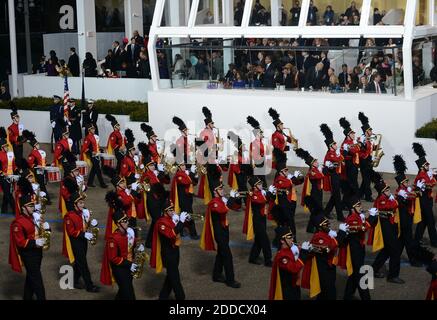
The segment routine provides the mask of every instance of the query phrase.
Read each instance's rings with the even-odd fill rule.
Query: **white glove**
[[[406,191],[404,190],[399,190],[398,195],[399,196],[405,199],[407,199],[408,195]]]
[[[334,166],[332,162],[328,161],[327,162],[326,160],[325,165],[327,168],[332,168]]]
[[[48,222],[44,222],[43,225],[43,229],[46,230],[50,230],[50,226]]]
[[[323,173],[323,166],[321,163],[318,168],[319,172]]]
[[[135,272],[137,270],[138,266],[137,264],[133,263],[132,264],[130,268],[130,271],[133,272]]]
[[[84,237],[89,241],[91,241],[93,238],[93,234],[89,232],[85,232]]]
[[[84,179],[82,175],[78,175],[76,178],[76,182],[79,184],[83,183]]]
[[[431,180],[433,178],[434,174],[433,170],[431,169],[429,169],[427,173],[428,176]]]
[[[363,134],[363,135],[360,136],[359,140],[361,143],[365,143],[365,142],[367,138],[366,139],[366,135]]]
[[[230,193],[230,197],[235,198],[237,196],[238,192],[239,191],[231,190]]]
[[[421,180],[417,181],[417,182],[416,186],[423,191],[425,190],[425,183]]]
[[[32,183],[32,188],[34,192],[38,190],[39,188],[39,184],[35,183]]]
[[[296,261],[297,261],[297,260],[299,256],[299,249],[294,243],[293,246],[292,245],[291,250],[294,256]]]
[[[339,225],[339,230],[346,232],[350,231],[349,230],[349,225],[345,224],[347,223],[343,223]]]
[[[346,152],[349,151],[349,145],[348,144],[344,144],[343,148]]]
[[[136,180],[140,179],[141,175],[137,173],[136,175],[135,173],[135,179],[138,179]]]
[[[225,197],[222,197],[222,200],[225,204],[226,205],[228,201],[229,200]]]
[[[289,174],[288,173],[287,178],[291,180],[293,177],[293,175]]]
[[[337,232],[333,230],[330,230],[328,234],[331,238],[336,238],[337,236]]]
[[[155,176],[158,176],[159,172],[156,170],[152,171],[154,172]]]
[[[164,165],[162,164],[158,164],[157,167],[158,171],[163,172],[164,170]]]
[[[144,164],[142,164],[138,167],[142,170],[144,170],[145,167]]]
[[[36,246],[39,247],[43,247],[45,245],[46,241],[47,240],[43,238],[39,238],[35,240]]]
[[[379,211],[377,208],[373,208],[369,209],[369,214],[374,217],[375,216],[377,216]]]
[[[39,195],[41,198],[45,198],[46,197],[46,193],[42,191],[39,193]]]
[[[188,216],[188,213],[187,212],[183,212],[181,213],[179,218],[180,222],[184,223],[186,220]]]
[[[189,171],[187,170],[185,170],[186,175],[189,175]]]
[[[98,221],[96,219],[92,219],[90,225],[93,227],[97,227],[98,223]]]
[[[51,123],[51,127],[54,129],[56,126],[56,122],[54,121],[52,122]]]
[[[338,148],[336,151],[336,155],[339,156],[340,156],[341,152],[342,151]]]
[[[364,214],[360,214],[361,219],[363,223],[366,221],[366,216]]]
[[[296,179],[297,178],[301,175],[301,172],[299,171],[295,171],[293,175]]]
[[[145,250],[145,248],[143,244],[141,244],[137,249],[138,252],[144,252]]]
[[[392,193],[389,198],[390,201],[394,201],[395,199],[395,198]]]
[[[35,204],[35,209],[36,211],[40,211],[41,209],[41,204]]]
[[[196,174],[197,170],[197,167],[194,165],[192,165],[190,170],[192,170],[190,171],[194,174]]]
[[[265,160],[271,160],[272,159],[272,155],[265,155]]]
[[[311,242],[305,241],[307,242],[303,242],[301,248],[303,250],[310,251],[310,250],[312,246],[310,243]]]
[[[172,219],[173,223],[176,225],[179,221],[180,218],[179,217],[177,214],[173,214]]]
[[[82,191],[85,191],[87,187],[84,183],[82,186]]]
[[[261,191],[261,192],[263,196],[266,196],[267,192],[264,190]]]
[[[131,188],[133,191],[137,191],[139,185],[136,181],[135,183],[132,183]]]
[[[270,185],[268,191],[273,194],[276,194],[277,191],[275,186],[271,185],[271,187]]]
[[[82,216],[83,216],[85,221],[88,221],[90,216],[90,212],[89,210],[85,208],[85,209],[82,210]]]
[[[412,188],[410,187],[408,187],[407,190],[410,194],[412,192]]]
[[[128,238],[134,239],[135,237],[135,232],[132,228],[128,227],[127,230]]]

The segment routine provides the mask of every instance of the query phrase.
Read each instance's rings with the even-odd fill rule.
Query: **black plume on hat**
[[[73,194],[79,192],[79,187],[75,181],[69,178],[63,180],[63,186],[67,189],[70,194]]]
[[[405,174],[407,167],[405,161],[401,155],[395,155],[393,158],[393,162],[396,174],[398,175],[403,174]]]
[[[416,155],[420,158],[422,157],[426,157],[426,153],[424,149],[422,144],[418,143],[413,143],[413,150]]]
[[[119,124],[118,123],[118,122],[114,116],[110,114],[106,114],[105,118],[110,122],[111,122],[111,124],[113,127]]]
[[[127,141],[126,146],[127,150],[131,150],[135,148],[134,141],[135,143],[135,138],[133,133],[131,129],[126,129],[125,132],[126,139]]]
[[[262,128],[260,128],[260,123],[253,117],[252,116],[248,116],[247,119],[247,123],[252,126],[255,130],[258,129],[258,130]]]
[[[325,138],[325,143],[329,149],[331,146],[331,145],[335,143],[332,130],[330,128],[327,124],[321,124],[320,126],[320,130],[324,136]]]
[[[343,132],[345,136],[348,136],[353,130],[351,128],[350,122],[344,117],[342,117],[339,121],[340,126],[344,129]]]
[[[11,101],[10,100],[9,105],[11,108],[12,112],[10,113],[11,117],[12,118],[13,118],[18,115],[18,109],[13,101]]]
[[[315,159],[311,156],[309,152],[301,148],[299,148],[295,150],[296,155],[300,158],[305,161],[305,163],[309,166],[311,166]]]
[[[142,123],[140,126],[142,131],[145,132],[149,140],[150,140],[151,137],[155,136],[155,134],[152,127],[146,124],[147,123]]]
[[[23,136],[29,144],[33,147],[38,143],[38,140],[37,142],[35,133],[32,132],[28,130],[24,130],[22,134]]]
[[[204,118],[205,125],[207,125],[213,122],[212,118],[212,114],[210,110],[205,106],[202,109],[202,113],[204,114],[205,120]]]
[[[26,195],[30,195],[34,193],[32,185],[27,178],[23,177],[20,177],[17,183],[18,186],[20,190],[22,196]]]
[[[280,115],[279,114],[275,109],[271,108],[268,111],[268,112],[270,116],[273,120],[273,124],[275,127],[282,123],[280,119]]]
[[[369,124],[369,120],[367,116],[362,112],[359,112],[358,118],[362,124],[362,128],[363,132],[364,133],[371,128]]]
[[[179,130],[183,131],[184,130],[187,128],[183,120],[178,117],[174,116],[172,120],[174,124],[178,126]]]
[[[107,166],[103,166],[101,171],[111,179],[111,183],[116,187],[120,182],[122,179],[117,173],[117,172],[114,168]]]

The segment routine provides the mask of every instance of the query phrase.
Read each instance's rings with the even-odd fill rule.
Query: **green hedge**
[[[134,101],[118,101],[96,100],[95,104],[100,114],[104,114],[109,113],[115,115],[129,115],[131,120],[131,121],[148,122],[148,104],[146,103]],[[41,97],[30,97],[28,98],[18,98],[13,100],[19,110],[49,111],[49,110],[53,103],[53,99]],[[0,109],[9,109],[9,103],[7,102],[0,101]],[[76,103],[80,104],[80,100],[76,99]]]
[[[422,127],[416,131],[416,136],[420,138],[436,138],[437,140],[437,119],[434,119],[434,120],[426,124]]]

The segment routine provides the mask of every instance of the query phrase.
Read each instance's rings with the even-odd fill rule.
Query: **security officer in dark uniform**
[[[96,135],[99,135],[99,132],[97,124],[99,114],[94,104],[95,104],[94,100],[88,100],[87,103],[87,109],[82,111],[83,115],[82,116],[82,126],[84,129],[84,135],[85,137],[88,133],[88,132],[87,128],[88,124],[92,124],[94,126]]]
[[[54,103],[50,108],[50,121],[52,129],[52,142],[54,137],[55,141],[56,144],[61,138],[62,136],[62,129],[64,122],[64,109],[63,105],[61,105],[62,98],[56,95],[54,96],[53,97]]]

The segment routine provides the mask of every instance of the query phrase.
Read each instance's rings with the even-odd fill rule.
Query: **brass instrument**
[[[139,184],[143,191],[148,193],[149,191],[150,193],[151,189],[150,181],[147,179],[146,178],[144,182]]]
[[[93,246],[96,245],[98,237],[99,231],[98,224],[94,226],[91,225],[92,219],[93,221],[92,216],[93,214],[91,210],[89,210],[90,215],[88,220],[86,224],[87,228],[87,232],[91,233],[93,234],[93,238],[88,242]]]
[[[164,170],[165,174],[169,175],[172,174],[174,175],[177,172],[178,168],[176,164],[174,163],[172,164],[164,160],[163,162],[164,166]]]
[[[349,225],[349,233],[355,234],[354,233],[364,232],[366,231],[366,227],[363,225],[355,225],[353,226]]]
[[[203,221],[205,220],[205,216],[201,214],[190,213],[189,216],[191,217],[187,220],[190,221]]]
[[[287,135],[284,133],[283,132],[284,136],[291,138],[289,139],[291,139],[291,143],[293,146],[293,150],[295,150],[299,148],[298,144],[298,140],[292,135],[291,130],[290,128],[283,128],[287,130],[288,130],[289,134],[290,135]]]
[[[372,149],[372,153],[371,153],[373,160],[373,167],[378,167],[382,157],[384,156],[384,151],[383,151],[381,146],[382,136],[381,134],[375,134],[377,135],[372,135],[369,139],[372,143],[373,144]]]
[[[142,244],[144,248],[144,244],[143,241],[138,241],[133,251],[135,256],[133,263],[137,265],[137,269],[133,272],[132,273],[133,278],[136,279],[140,279],[142,276],[144,268],[145,263],[150,259],[149,255],[144,251],[140,252],[139,248]],[[141,231],[141,227],[136,230]]]
[[[196,172],[200,175],[207,175],[207,169],[205,165],[200,163],[196,161]]]
[[[312,253],[319,254],[326,254],[330,252],[330,250],[328,246],[322,245],[318,245],[312,244],[310,252]]]
[[[50,249],[51,235],[51,231],[44,228],[46,210],[47,200],[47,198],[39,196],[39,191],[38,193],[39,202],[41,205],[41,209],[40,214],[41,212],[41,218],[39,226],[39,233],[41,237],[41,238],[45,239],[45,243],[43,247],[44,248],[42,249],[46,251]]]
[[[217,147],[217,151],[223,151],[224,149],[224,142],[220,137],[220,129],[217,129],[217,134],[216,141]]]

